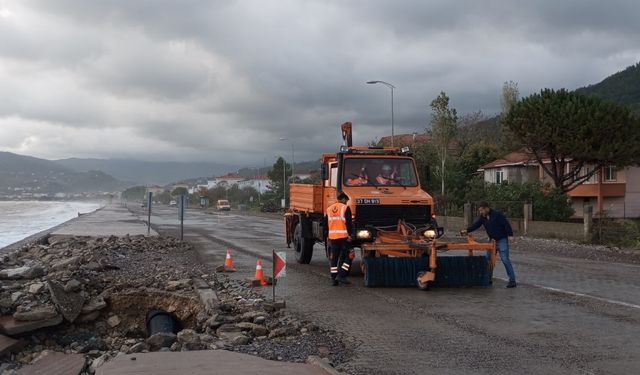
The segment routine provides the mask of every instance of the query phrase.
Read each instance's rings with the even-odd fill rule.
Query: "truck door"
[[[323,207],[325,208],[336,202],[336,192],[338,185],[338,162],[329,163],[329,178],[324,181],[324,198]]]

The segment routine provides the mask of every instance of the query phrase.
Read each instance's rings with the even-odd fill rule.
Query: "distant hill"
[[[631,110],[640,115],[640,62],[629,67],[606,78],[599,83],[577,89],[576,92],[594,96],[606,100],[611,100],[629,106]]]
[[[459,128],[457,137],[459,142],[469,144],[483,141],[485,143],[495,145],[500,145],[501,131],[500,116],[494,116]]]
[[[118,159],[88,159],[72,158],[68,159],[54,160],[60,165],[79,172],[86,172],[90,170],[101,170],[123,181],[127,181],[137,185],[163,185],[196,177],[210,177],[218,175],[222,175],[230,171],[234,171],[237,167],[215,163],[205,162],[158,162]]]
[[[320,171],[320,163],[319,159],[314,161],[308,161],[296,162],[294,171],[296,175],[301,174],[306,174],[312,171]],[[269,165],[265,167],[256,168],[248,167],[242,168],[237,171],[238,174],[246,178],[249,178],[259,176],[266,176],[271,169],[273,165]],[[286,162],[290,164],[290,160]]]
[[[95,192],[101,191],[106,192],[117,191],[123,188],[126,184],[103,172],[94,170],[83,172],[78,172],[60,165],[53,161],[5,152],[0,152],[0,192],[8,194],[18,191],[27,191],[35,193],[53,193],[62,192],[66,193]]]

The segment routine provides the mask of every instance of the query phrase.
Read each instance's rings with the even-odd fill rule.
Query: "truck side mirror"
[[[431,172],[429,164],[424,167],[424,179],[426,182],[430,182],[431,180]]]
[[[328,175],[328,171],[327,164],[322,164],[321,167],[321,177],[323,181],[326,180],[328,180],[329,176]]]

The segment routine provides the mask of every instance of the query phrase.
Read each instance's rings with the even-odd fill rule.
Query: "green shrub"
[[[523,217],[523,205],[526,203],[532,203],[533,220],[544,221],[567,221],[573,214],[573,210],[569,198],[557,189],[553,188],[549,185],[542,185],[538,182],[522,184],[512,184],[506,183],[500,184],[486,183],[479,178],[468,184],[466,197],[467,201],[472,202],[487,201],[510,217]]]

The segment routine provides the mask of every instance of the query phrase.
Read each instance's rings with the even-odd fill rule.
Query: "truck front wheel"
[[[303,237],[301,223],[298,223],[295,228],[294,233],[293,241],[295,256],[297,262],[303,264],[309,264],[311,260],[313,253],[313,247],[315,242],[313,239],[305,238]]]

